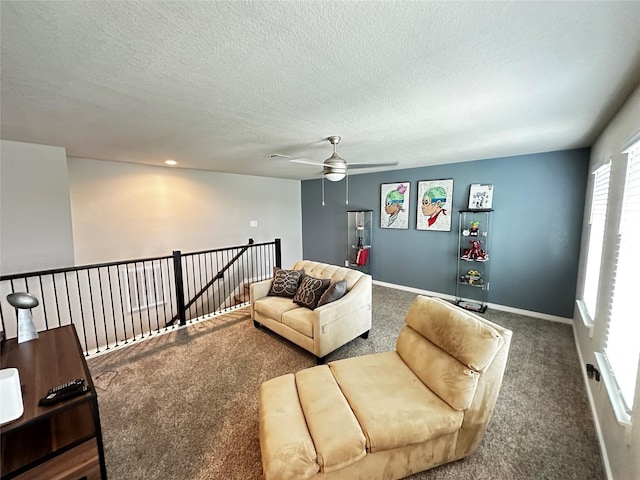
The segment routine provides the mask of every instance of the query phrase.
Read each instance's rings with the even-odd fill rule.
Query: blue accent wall
[[[325,207],[321,204],[322,192],[321,180],[303,180],[301,189],[303,237],[303,257],[307,259],[342,265],[347,257],[347,210],[373,209],[372,247],[370,257],[372,277],[376,280],[455,296],[459,221],[458,210],[468,207],[469,186],[473,183],[494,184],[492,228],[489,302],[521,309],[569,318],[573,316],[585,195],[587,183],[590,148],[570,150],[423,167],[349,176],[349,205],[345,205],[345,181],[325,183]],[[416,230],[417,181],[454,178],[454,195],[451,232]],[[410,182],[409,230],[380,229],[380,191],[381,183]]]

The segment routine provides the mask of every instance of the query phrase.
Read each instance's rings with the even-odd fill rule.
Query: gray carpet
[[[261,382],[278,375],[315,365],[315,357],[267,330],[254,328],[249,316],[248,307],[88,360],[97,387],[109,480],[152,479],[261,479],[261,470],[257,415],[258,388]],[[571,327],[567,325],[489,309],[484,317],[513,330],[514,334],[502,389],[490,425],[478,450],[469,458],[414,475],[410,479],[475,479],[536,479],[581,480],[605,478]],[[330,355],[330,360],[394,349],[396,337],[415,294],[374,285],[373,304],[373,327],[368,340],[359,338]]]

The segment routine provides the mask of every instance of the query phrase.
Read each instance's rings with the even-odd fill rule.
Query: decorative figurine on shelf
[[[471,285],[483,285],[484,282],[481,275],[479,271],[475,270],[469,270],[466,275],[468,284]]]
[[[472,221],[471,224],[471,226],[469,230],[469,235],[472,236],[478,236],[479,232],[479,226],[480,222],[478,221]]]
[[[482,243],[481,241],[475,240],[470,240],[469,243],[471,244],[471,248],[469,254],[467,258],[473,259],[476,260],[481,256],[481,252],[480,247]]]
[[[39,338],[37,330],[34,324],[31,309],[39,305],[38,299],[33,295],[27,292],[15,292],[6,296],[8,303],[17,310],[18,328],[18,344]]]
[[[478,261],[484,261],[488,260],[487,254],[486,250],[482,249],[479,253],[477,258],[475,259]]]
[[[361,248],[357,251],[356,258],[356,262],[355,262],[357,266],[364,266],[367,264],[367,260],[369,255],[369,249],[367,248]]]
[[[466,259],[468,259],[471,250],[467,248],[465,248],[462,253],[461,258]]]

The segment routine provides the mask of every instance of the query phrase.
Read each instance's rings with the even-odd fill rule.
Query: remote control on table
[[[84,384],[84,379],[79,378],[68,382],[64,383],[53,388],[48,391],[47,394],[55,393],[59,391],[62,391],[78,389]]]
[[[82,394],[88,391],[88,387],[84,383],[84,379],[77,379],[70,382],[64,383],[49,390],[46,396],[40,399],[39,404],[42,406],[46,406],[54,404],[71,397]]]

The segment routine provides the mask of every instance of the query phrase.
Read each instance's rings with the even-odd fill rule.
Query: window
[[[640,353],[640,322],[638,318],[637,291],[638,259],[638,247],[637,243],[640,238],[640,142],[636,142],[628,152],[628,156],[618,240],[617,257],[609,322],[605,345],[604,354],[613,374],[619,394],[624,402],[625,412],[629,413],[633,406]]]
[[[129,312],[133,312],[152,307],[156,307],[165,303],[163,296],[162,276],[160,270],[160,264],[144,264],[140,267],[128,268],[126,279],[128,298]]]
[[[611,163],[610,162],[598,168],[594,173],[594,182],[591,209],[590,227],[589,236],[589,243],[587,249],[587,256],[583,298],[584,303],[592,323],[595,318],[603,244],[605,229],[606,214],[608,198]]]

